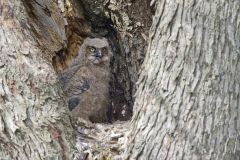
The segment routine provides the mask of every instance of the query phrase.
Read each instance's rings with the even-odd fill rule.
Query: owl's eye
[[[107,48],[105,47],[101,49],[103,50],[102,51],[105,53],[107,50]]]
[[[90,52],[95,52],[96,49],[93,47],[91,47],[89,48]]]

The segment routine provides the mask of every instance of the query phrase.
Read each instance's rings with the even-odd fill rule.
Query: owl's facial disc
[[[90,53],[88,57],[88,60],[95,64],[98,64],[103,63],[109,61],[107,48],[105,47],[101,48],[89,47],[88,50]]]

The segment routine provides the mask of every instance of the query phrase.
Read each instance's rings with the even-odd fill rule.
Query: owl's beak
[[[96,55],[95,56],[99,58],[102,58],[103,57],[102,53],[100,49],[96,49]]]

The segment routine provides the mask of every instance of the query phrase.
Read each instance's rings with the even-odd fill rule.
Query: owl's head
[[[111,50],[109,46],[109,44],[105,38],[86,38],[84,41],[84,42],[81,47],[80,54],[83,53],[84,53],[85,60],[92,64],[96,65],[101,64],[109,64],[110,60],[112,56],[112,54]]]

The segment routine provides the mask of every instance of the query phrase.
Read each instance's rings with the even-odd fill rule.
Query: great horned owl
[[[60,82],[62,83],[63,89],[68,99],[68,107],[72,114],[74,120],[76,120],[80,117],[93,122],[105,122],[109,121],[108,111],[109,103],[109,92],[110,70],[110,61],[112,54],[109,44],[105,38],[86,38],[80,48],[78,55],[64,72],[60,75]]]

